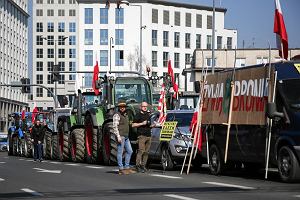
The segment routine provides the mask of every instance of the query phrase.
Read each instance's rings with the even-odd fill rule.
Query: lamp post
[[[213,26],[212,29],[212,74],[214,74],[215,68],[215,0],[213,0],[213,17],[212,21],[213,19],[212,26]]]
[[[69,37],[65,36],[64,36],[60,39],[56,39],[50,40],[48,41],[53,41],[54,43],[54,66],[52,67],[57,66],[58,66],[57,63],[57,41],[61,41],[62,42],[64,41]],[[58,102],[57,95],[57,81],[54,81],[55,86],[54,90],[54,94],[56,98],[55,104],[55,108],[57,108],[58,107],[57,102]],[[47,41],[49,40],[45,37],[40,37],[43,39]]]
[[[111,73],[111,53],[113,46],[112,46],[114,42],[114,41],[113,37],[110,37],[110,42],[109,40],[110,48],[110,55],[109,68],[109,73]]]

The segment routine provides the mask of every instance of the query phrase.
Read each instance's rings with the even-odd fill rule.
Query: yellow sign
[[[297,70],[299,74],[300,72],[300,64],[294,64],[294,65]]]
[[[160,141],[170,141],[172,139],[174,132],[175,129],[177,125],[177,121],[170,121],[168,122],[164,122],[162,129],[160,133]]]

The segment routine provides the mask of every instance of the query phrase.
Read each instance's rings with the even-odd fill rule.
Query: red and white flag
[[[277,46],[279,50],[279,54],[281,58],[287,59],[288,57],[288,36],[286,30],[282,12],[279,0],[275,0],[275,8],[274,27],[274,33],[276,33],[277,41]]]
[[[161,88],[159,101],[158,110],[160,113],[158,121],[161,125],[162,124],[165,122],[166,118],[166,100],[165,95],[166,93],[164,84],[163,83]]]
[[[92,86],[95,93],[95,95],[99,95],[100,91],[99,89],[96,89],[96,82],[98,79],[99,70],[98,61],[96,61],[96,63],[94,67],[93,79]]]
[[[34,105],[32,113],[32,123],[36,122],[35,121],[36,116],[38,113],[38,109],[36,105],[36,102],[34,102]]]
[[[26,110],[24,106],[22,109],[21,116],[21,120],[24,120],[26,116],[26,112],[25,114]]]
[[[190,126],[190,131],[192,131],[192,136],[194,136],[194,140],[196,141],[195,143],[195,147],[196,145],[198,149],[200,152],[202,149],[202,132],[200,128],[199,129],[198,118],[199,114],[200,110],[199,111],[200,107],[200,97],[199,100],[198,100],[196,108],[194,113],[192,119]],[[199,136],[200,138],[197,137]]]
[[[178,90],[178,85],[176,84],[174,74],[173,69],[171,65],[171,60],[169,60],[168,63],[168,74],[170,75],[172,84],[173,86],[174,93],[173,98],[176,98],[177,100]]]

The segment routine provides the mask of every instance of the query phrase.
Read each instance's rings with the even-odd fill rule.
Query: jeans
[[[130,166],[130,162],[131,156],[133,152],[130,141],[128,137],[124,138],[126,137],[121,136],[122,141],[120,142],[122,143],[118,143],[117,148],[117,160],[120,171],[121,170],[124,168],[128,169]],[[126,152],[125,155],[125,166],[123,166],[123,155],[124,147]]]
[[[41,160],[42,158],[42,146],[43,148],[42,144],[34,144],[34,160],[38,159]]]

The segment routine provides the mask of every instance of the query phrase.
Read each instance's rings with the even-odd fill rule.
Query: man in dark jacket
[[[32,139],[34,146],[34,159],[36,162],[37,158],[41,163],[42,159],[42,143],[44,138],[44,134],[42,124],[41,126],[40,121],[38,118],[35,122],[35,124],[32,129]]]

